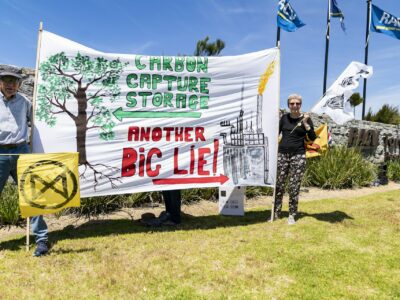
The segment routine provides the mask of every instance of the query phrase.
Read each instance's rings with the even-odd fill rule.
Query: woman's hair
[[[301,104],[302,102],[302,96],[298,94],[292,94],[288,96],[287,103],[289,105],[290,100],[295,99],[299,100]]]

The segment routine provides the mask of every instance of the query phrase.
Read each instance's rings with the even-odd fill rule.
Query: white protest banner
[[[166,56],[151,56],[128,54],[114,54],[99,52],[44,30],[41,41],[37,96],[35,102],[33,145],[34,152],[58,152],[79,151],[79,167],[82,197],[160,190],[241,185],[274,185],[275,178],[279,115],[279,85],[280,69],[279,50],[275,48],[243,55],[220,57]]]
[[[336,124],[343,124],[350,120],[354,119],[354,114],[349,99],[353,93],[353,90],[359,86],[359,78],[369,78],[373,73],[373,68],[362,63],[353,61],[347,67],[344,71],[326,92],[322,99],[310,110],[313,112],[319,114],[328,114]]]

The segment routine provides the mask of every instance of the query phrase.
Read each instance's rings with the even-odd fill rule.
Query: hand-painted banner
[[[19,156],[17,171],[18,175],[19,203],[22,217],[27,217],[53,213],[57,212],[68,207],[80,207],[80,196],[78,166],[78,153],[53,153],[51,154],[23,154]]]
[[[37,95],[35,101],[35,118],[33,142],[35,152],[56,152],[79,151],[79,167],[81,183],[81,193],[83,197],[148,191],[229,185],[273,185],[275,178],[278,127],[280,62],[278,48],[243,55],[220,57],[166,56],[152,56],[102,53],[51,33],[44,31],[42,35]]]
[[[359,78],[369,78],[373,73],[373,68],[362,63],[353,61],[347,67],[343,72],[326,92],[326,93],[322,98],[311,110],[313,112],[319,114],[326,114],[330,116],[335,123],[339,124],[343,124],[350,120],[354,119],[354,113],[350,103],[350,98],[354,91],[359,85]]]

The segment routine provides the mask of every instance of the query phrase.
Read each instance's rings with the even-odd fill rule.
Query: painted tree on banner
[[[86,138],[88,130],[98,130],[100,140],[112,140],[115,135],[113,131],[115,124],[112,118],[112,112],[107,108],[106,101],[113,102],[118,99],[120,92],[118,81],[123,69],[127,65],[119,60],[108,60],[102,57],[91,58],[78,53],[73,57],[68,57],[62,52],[51,56],[45,61],[41,63],[39,69],[42,82],[38,87],[37,106],[36,115],[37,119],[45,122],[52,127],[56,125],[58,115],[65,114],[72,119],[76,128],[76,145],[79,156],[79,165],[85,167],[80,177],[85,177],[86,171],[93,171],[95,188],[100,177],[106,177],[114,188],[118,177],[112,176],[117,172],[105,172],[113,168],[100,164],[93,164],[88,161],[86,149]]]

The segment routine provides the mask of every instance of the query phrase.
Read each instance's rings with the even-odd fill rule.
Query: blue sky
[[[0,49],[0,64],[9,64],[34,68],[35,64],[39,22],[43,21],[44,29],[98,50],[106,52],[157,55],[193,54],[197,41],[208,35],[212,41],[219,37],[227,43],[221,55],[233,55],[256,51],[276,46],[276,14],[277,0],[154,0],[150,1],[122,0],[107,1],[103,0],[0,0],[0,34],[2,42]],[[291,0],[293,7],[306,25],[294,33],[281,32],[281,107],[285,107],[287,95],[295,92],[303,95],[303,110],[309,110],[322,96],[327,4],[329,0]],[[365,30],[366,22],[366,0],[336,0],[344,13],[347,33],[342,32],[338,19],[332,19],[327,87],[329,87],[351,61],[364,61]],[[400,41],[382,34],[371,33],[369,52],[369,64],[374,67],[374,74],[368,82],[367,97],[367,108],[377,111],[384,103],[399,106],[400,102],[399,64],[400,58]],[[400,18],[400,0],[373,0],[374,4]],[[357,112],[358,117],[361,113],[361,105]],[[359,90],[362,95],[362,83]]]

